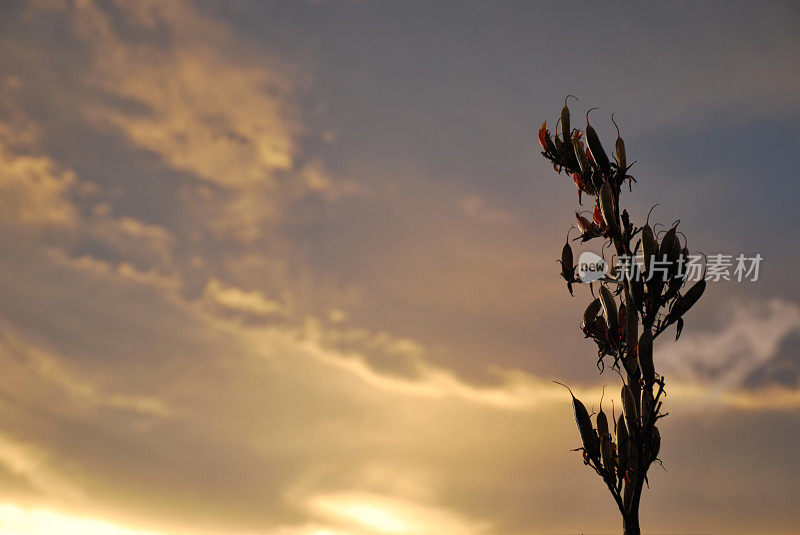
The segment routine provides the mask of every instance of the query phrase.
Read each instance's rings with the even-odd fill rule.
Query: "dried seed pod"
[[[645,275],[649,275],[652,265],[653,258],[657,254],[658,244],[656,240],[652,228],[646,223],[642,229],[641,240],[641,245],[643,257],[643,266]]]
[[[627,363],[629,369],[635,368],[638,364],[637,352],[638,338],[638,314],[633,305],[631,293],[626,290],[626,294],[628,301],[628,305],[626,309],[626,337]]]
[[[593,459],[597,459],[600,453],[599,448],[599,443],[597,435],[592,425],[591,419],[587,410],[581,401],[576,398],[569,387],[561,383],[557,382],[555,383],[567,388],[572,398],[573,408],[575,420],[579,430],[584,449],[588,456]]]
[[[627,325],[627,321],[626,317],[627,313],[626,305],[624,302],[620,304],[618,314],[618,321],[617,323],[619,331],[618,335],[619,335],[620,340],[625,340],[625,330]],[[612,272],[611,276],[616,278],[616,272]]]
[[[628,429],[632,435],[638,427],[639,418],[637,410],[636,401],[631,389],[626,383],[622,389],[623,410]]]
[[[602,407],[596,418],[597,422],[597,427],[598,433],[601,438],[607,435],[610,436],[608,422],[606,414],[602,411]]]
[[[679,297],[674,303],[665,321],[670,322],[670,323],[679,319],[701,298],[704,292],[706,285],[705,279],[702,279],[694,284],[684,295]]]
[[[596,316],[591,324],[585,324],[583,330],[587,337],[590,336],[596,340],[607,343],[608,337],[608,330],[606,322],[602,316]]]
[[[615,462],[613,453],[611,436],[607,434],[602,436],[601,441],[601,455],[603,467],[605,470],[606,476],[613,481],[615,477]]]
[[[572,139],[572,144],[574,153],[582,173],[589,173],[591,170],[590,164],[586,156],[585,150],[579,136],[575,135]]]
[[[571,295],[573,295],[572,284],[575,279],[575,269],[572,249],[568,242],[566,242],[562,249],[561,259],[559,261],[561,264],[561,275],[567,283],[568,289]]]
[[[588,115],[592,111],[590,108],[586,115],[587,121],[586,130],[585,128],[587,144],[592,157],[603,172],[607,174],[610,172],[610,163],[597,134],[594,128],[589,124]]]
[[[551,137],[550,133],[547,128],[546,120],[540,128],[538,132],[538,139],[541,146],[545,154],[552,155],[556,154],[558,150]]]
[[[614,120],[613,113],[612,115],[612,121],[616,127],[617,133],[617,138],[615,144],[615,149],[617,161],[621,172],[625,173],[627,169],[626,153],[625,149],[625,145],[623,140],[620,135],[620,131],[618,126]]]
[[[667,261],[669,264],[669,272],[671,274],[677,271],[677,266],[676,264],[681,251],[680,242],[676,234],[677,224],[666,232],[663,238],[658,251],[658,259]]]
[[[634,303],[637,309],[642,307],[642,303],[644,303],[644,284],[643,277],[638,272],[638,267],[636,268],[637,276],[631,278],[631,295],[634,301]]]
[[[629,440],[628,455],[628,468],[629,472],[634,472],[634,473],[638,471],[638,461],[639,459],[638,450],[635,444],[632,440]]]
[[[591,222],[582,216],[577,212],[575,212],[576,219],[577,225],[582,234],[591,234],[592,226]]]
[[[688,249],[684,247],[680,249],[680,243],[676,236],[675,245],[677,249],[676,260],[671,267],[671,274],[673,278],[667,293],[670,296],[666,299],[670,299],[675,296],[682,286],[685,281],[687,273],[687,266],[690,259],[690,255]]]
[[[560,119],[562,130],[562,136],[565,141],[571,139],[570,116],[569,107],[568,109],[567,102],[568,98],[573,95],[568,95],[565,99],[564,106],[561,112]]]
[[[594,321],[601,308],[601,303],[599,298],[595,298],[587,307],[584,312],[583,317],[583,323],[587,326],[593,324]]]
[[[665,302],[669,301],[675,297],[678,293],[684,282],[684,276],[680,276],[674,275],[669,281],[666,292],[664,294],[663,298]],[[676,263],[673,267],[677,266]]]
[[[565,243],[564,247],[562,249],[561,262],[563,267],[567,268],[569,274],[575,273],[572,268],[574,267],[572,248],[569,243]],[[572,278],[571,276],[567,276],[568,280]]]
[[[612,294],[605,285],[601,285],[599,291],[600,298],[603,309],[609,328],[609,332],[615,335],[618,331],[618,326],[617,322],[618,318],[616,304]]]
[[[605,227],[605,222],[602,215],[599,204],[596,204],[593,213],[593,222],[599,230],[603,230]]]
[[[588,164],[588,172],[592,174],[596,173],[597,166],[582,138],[581,139],[580,146],[582,147]],[[580,136],[584,135],[578,131],[578,135]]]
[[[629,454],[628,450],[629,446],[629,441],[628,432],[625,423],[624,416],[620,413],[617,424],[617,435],[618,457],[618,464],[620,477],[623,477],[627,471],[627,463]]]
[[[618,228],[616,213],[614,203],[614,197],[611,185],[607,182],[605,182],[600,189],[599,200],[599,204],[602,215],[605,222],[609,228],[614,229]]]
[[[639,366],[641,370],[643,379],[647,388],[651,388],[655,381],[655,372],[653,358],[653,344],[652,333],[648,327],[643,332],[639,340],[637,351]]]
[[[558,136],[558,133],[556,133],[556,137],[554,138],[554,142],[556,150],[558,154],[562,154],[564,148],[564,144]],[[558,124],[557,123],[556,128],[557,129],[558,128]]]
[[[543,151],[547,152],[548,150],[546,141],[546,137],[548,133],[546,120],[542,124],[538,132],[538,140]]]
[[[641,394],[641,412],[642,426],[646,427],[653,411],[654,404],[655,402],[652,389],[648,388],[643,388]]]

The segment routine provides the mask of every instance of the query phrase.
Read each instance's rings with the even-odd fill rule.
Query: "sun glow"
[[[137,530],[94,519],[75,517],[40,509],[25,509],[9,504],[0,505],[0,535],[51,535],[55,534],[64,535],[166,535],[161,532]]]
[[[349,533],[424,535],[432,533],[459,533],[468,534],[483,533],[486,526],[467,521],[445,510],[430,506],[367,493],[341,493],[315,497],[310,504],[311,510],[327,522],[343,528]]]
[[[382,532],[391,533],[401,533],[408,532],[408,524],[390,512],[373,505],[363,504],[350,504],[344,505],[341,509],[341,513],[346,516],[365,526]]]

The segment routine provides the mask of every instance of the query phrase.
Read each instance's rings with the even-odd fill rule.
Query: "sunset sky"
[[[609,115],[619,122],[638,184],[622,200],[638,222],[657,201],[653,219],[668,224],[679,218],[693,251],[763,256],[758,282],[712,282],[676,344],[672,329],[656,343],[656,364],[668,380],[661,454],[666,471],[654,466],[642,506],[642,524],[648,533],[796,534],[800,488],[800,327],[798,150],[800,146],[800,9],[795,2],[603,5],[562,2],[392,2],[380,0],[257,1],[3,0],[0,17],[0,534],[159,535],[511,535],[619,532],[618,513],[600,480],[581,463],[568,393],[551,381],[568,382],[588,405],[618,397],[619,378],[595,368],[595,349],[577,328],[589,292],[581,287],[571,299],[555,264],[578,205],[574,184],[542,159],[535,135],[544,119],[553,127],[567,93],[578,126],[587,108],[608,148],[616,135]]]

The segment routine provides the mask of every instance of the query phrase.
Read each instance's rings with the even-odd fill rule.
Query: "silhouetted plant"
[[[653,357],[653,341],[671,325],[676,323],[676,341],[683,328],[683,316],[701,297],[705,288],[705,275],[683,293],[689,251],[679,238],[678,221],[662,234],[656,234],[647,219],[643,226],[635,227],[626,209],[620,210],[620,195],[626,180],[630,190],[635,180],[628,172],[630,167],[618,126],[613,161],[609,160],[596,132],[589,123],[589,110],[584,131],[571,127],[567,96],[553,137],[544,122],[538,134],[544,157],[550,160],[556,172],[571,176],[578,190],[578,202],[586,193],[593,201],[592,221],[575,212],[581,242],[598,239],[611,248],[618,259],[627,259],[619,273],[613,272],[599,280],[598,296],[591,301],[584,313],[580,327],[586,337],[592,339],[598,347],[598,366],[602,373],[607,358],[622,380],[622,413],[610,422],[601,405],[594,423],[584,404],[572,395],[573,408],[582,443],[575,451],[582,452],[584,463],[596,472],[605,483],[621,513],[624,535],[640,535],[639,508],[644,484],[648,485],[647,472],[653,463],[658,461],[661,439],[656,423],[668,414],[661,411],[662,398],[665,394],[665,378],[656,372]],[[577,277],[569,238],[561,253],[561,273],[572,295],[573,285],[582,283]],[[632,259],[641,254],[642,268]]]

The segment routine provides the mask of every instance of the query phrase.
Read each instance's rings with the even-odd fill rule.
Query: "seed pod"
[[[667,317],[667,321],[671,322],[681,318],[700,298],[703,294],[706,286],[706,281],[703,279],[694,284],[685,294],[677,299],[673,305]]]
[[[678,293],[684,282],[684,277],[675,275],[670,279],[663,297],[664,301],[667,302],[674,298]]]
[[[609,183],[605,182],[600,189],[599,200],[599,204],[603,218],[609,228],[614,229],[618,227],[615,209],[613,192]]]
[[[606,414],[601,409],[597,416],[596,421],[597,419],[597,427],[598,433],[601,438],[607,435],[610,435],[609,430],[608,422]]]
[[[625,145],[623,139],[621,138],[619,128],[614,119],[612,113],[612,120],[617,130],[617,138],[615,144],[615,149],[617,161],[621,172],[624,173],[626,172],[627,168]]]
[[[610,172],[610,166],[608,158],[603,148],[595,129],[589,124],[588,115],[591,110],[587,113],[586,138],[590,153],[594,160],[603,172],[607,174]]]
[[[568,290],[573,296],[572,285],[575,279],[575,267],[573,261],[573,253],[571,247],[567,241],[562,249],[561,260],[560,258],[561,268],[561,275],[567,283]]]
[[[583,322],[585,326],[592,325],[601,307],[600,298],[595,298],[587,307],[584,312],[583,317]]]
[[[579,137],[577,135],[572,138],[572,144],[574,153],[579,165],[580,169],[582,173],[587,173],[591,171],[591,168],[584,149],[583,144]]]
[[[643,278],[639,272],[638,266],[634,269],[636,269],[636,276],[631,278],[631,293],[633,300],[638,308],[644,301],[644,283]]]
[[[642,426],[646,427],[649,419],[653,410],[654,404],[655,402],[652,389],[648,388],[643,388],[641,394],[641,412]]]
[[[693,285],[684,295],[682,301],[682,314],[689,310],[702,296],[706,287],[706,282],[704,278]]]
[[[659,451],[660,453],[661,439],[660,432],[656,426],[653,426],[652,431],[646,443],[647,455],[648,459],[647,460],[648,464],[654,462],[658,457]]]
[[[641,370],[643,379],[647,388],[651,388],[655,381],[655,372],[653,358],[653,342],[651,330],[645,328],[639,340],[637,351],[639,366]]]
[[[562,130],[562,136],[565,141],[570,139],[571,135],[570,120],[570,113],[566,103],[566,100],[570,97],[568,96],[565,100],[565,104],[561,112],[560,119]]]
[[[618,318],[616,304],[614,299],[611,293],[605,285],[601,285],[599,291],[600,298],[603,309],[609,328],[609,333],[612,333],[615,337],[618,332],[618,326],[617,322]]]
[[[628,361],[627,363],[629,368],[635,368],[638,363],[638,358],[636,357],[638,341],[638,314],[634,307],[630,293],[626,292],[628,299],[628,305],[626,309],[626,344]]]
[[[628,429],[632,435],[638,427],[638,423],[639,417],[637,411],[635,398],[629,386],[625,384],[622,389],[623,410]]]
[[[676,262],[681,250],[679,241],[676,234],[677,224],[668,230],[665,234],[658,251],[658,259],[664,259],[672,263]]]
[[[601,437],[601,453],[602,463],[605,470],[606,476],[612,480],[615,478],[615,464],[612,446],[611,436],[607,434]]]
[[[543,151],[548,152],[548,149],[546,141],[546,137],[548,133],[547,129],[547,125],[546,120],[541,126],[538,132],[538,140]]]
[[[586,156],[591,168],[595,168],[598,166],[597,165],[591,153],[588,149],[585,149],[585,152]]]
[[[618,458],[618,464],[620,477],[623,477],[627,471],[627,463],[629,454],[628,450],[629,446],[629,441],[628,434],[623,415],[620,413],[617,424],[617,436]]]
[[[572,398],[574,415],[576,423],[578,427],[584,449],[590,458],[597,459],[600,453],[599,448],[598,438],[592,425],[591,419],[587,410],[581,401],[576,398],[572,393],[571,389],[561,383],[555,382],[568,389]]]
[[[556,154],[558,150],[551,137],[550,133],[547,129],[547,124],[548,123],[544,122],[539,130],[538,135],[538,139],[541,146],[543,150],[546,154],[551,155]]]
[[[574,267],[573,259],[573,255],[571,247],[569,243],[565,243],[564,247],[562,249],[561,261],[562,267],[566,269],[569,275],[574,273],[573,267]],[[568,280],[572,278],[571,276],[567,276]]]
[[[653,258],[657,252],[658,244],[655,238],[652,228],[647,224],[642,229],[641,244],[643,256],[643,262],[644,274],[647,276],[650,272]]]
[[[626,163],[626,157],[625,146],[624,142],[622,138],[618,137],[615,144],[616,153],[620,168],[624,173],[627,168]]]
[[[602,213],[600,209],[599,204],[596,204],[593,213],[593,222],[597,227],[597,228],[601,230],[605,228],[605,222],[603,218]]]
[[[639,456],[638,454],[638,450],[635,444],[632,440],[629,440],[628,457],[628,468],[629,472],[634,472],[634,473],[638,471],[638,460]]]
[[[673,276],[675,280],[680,282],[680,286],[676,288],[679,290],[686,278],[687,272],[687,266],[690,259],[690,255],[688,249],[684,247],[679,250],[676,261],[673,267],[674,267]],[[676,245],[680,248],[679,241],[676,237]],[[678,282],[674,283],[677,285]]]
[[[587,337],[590,336],[598,340],[606,341],[607,343],[608,337],[608,328],[606,322],[602,316],[596,316],[591,326],[588,330]],[[586,332],[586,329],[583,331]]]
[[[582,234],[591,233],[592,228],[591,223],[577,212],[575,212],[576,219],[577,225]]]

